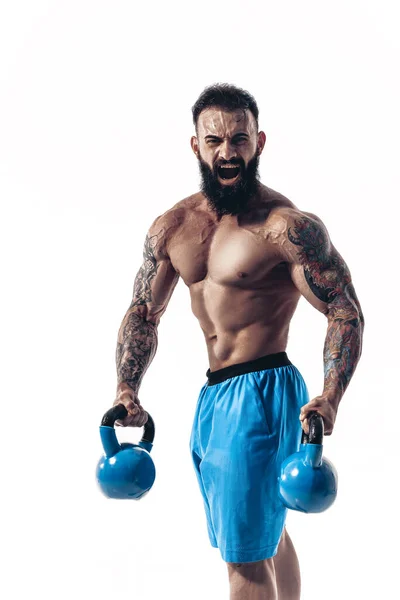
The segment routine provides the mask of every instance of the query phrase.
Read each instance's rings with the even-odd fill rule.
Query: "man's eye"
[[[235,143],[240,143],[247,142],[247,138],[245,137],[238,137],[240,138],[235,138]]]

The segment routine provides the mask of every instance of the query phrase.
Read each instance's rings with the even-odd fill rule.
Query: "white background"
[[[134,278],[141,263],[143,240],[153,219],[199,187],[198,166],[188,142],[193,132],[190,109],[205,86],[222,80],[248,89],[256,98],[267,143],[259,168],[263,182],[289,197],[299,207],[322,217],[334,243],[349,265],[366,318],[364,355],[341,405],[333,435],[325,440],[325,453],[339,469],[339,495],[333,508],[320,515],[289,514],[288,526],[301,562],[304,600],[347,598],[394,598],[398,525],[395,460],[399,413],[397,346],[398,340],[397,223],[395,213],[399,199],[399,24],[395,1],[338,1],[154,2],[145,5],[121,0],[7,1],[0,8],[0,164],[2,285],[1,304],[2,495],[3,595],[6,599],[132,598],[228,599],[227,571],[218,551],[209,546],[203,507],[189,453],[189,437],[196,401],[209,364],[201,331],[190,310],[189,291],[180,280],[159,328],[159,348],[143,382],[139,398],[156,422],[156,435],[153,453],[158,475],[152,491],[140,502],[107,501],[97,489],[93,471],[102,452],[99,436],[100,418],[113,403],[116,381],[114,357],[118,326],[130,302]],[[312,396],[321,393],[323,377],[322,353],[326,319],[302,300],[292,325],[288,353],[305,378]],[[141,429],[119,431],[121,440],[139,441]]]

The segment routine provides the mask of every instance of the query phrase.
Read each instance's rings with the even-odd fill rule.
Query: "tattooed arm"
[[[158,343],[157,332],[157,327],[179,278],[170,261],[166,251],[166,238],[168,229],[162,216],[154,221],[147,234],[144,245],[143,256],[143,262],[135,278],[132,302],[124,317],[119,330],[116,354],[117,376],[118,381],[116,398],[114,404],[123,403],[129,412],[128,416],[120,423],[124,426],[143,426],[147,420],[147,415],[141,406],[138,397],[138,391],[144,375],[155,355]]]
[[[360,305],[353,286],[349,270],[345,262],[330,241],[327,230],[319,218],[312,214],[288,211],[288,215],[284,246],[288,258],[293,282],[305,298],[316,308],[327,316],[328,325],[324,348],[324,386],[322,394],[302,407],[300,417],[304,431],[308,432],[307,415],[315,409],[324,419],[325,433],[330,436],[334,425],[339,403],[352,377],[361,354],[364,320]]]

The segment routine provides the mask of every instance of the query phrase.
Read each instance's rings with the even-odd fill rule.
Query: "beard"
[[[243,159],[239,158],[228,161],[217,161],[212,168],[200,158],[198,159],[201,178],[201,190],[207,199],[210,207],[217,215],[219,220],[224,215],[237,215],[243,212],[248,205],[251,198],[256,194],[259,183],[259,175],[258,171],[259,159],[257,151],[246,167]],[[232,185],[225,185],[221,184],[218,178],[218,167],[223,166],[228,164],[240,167],[240,176],[237,182]]]

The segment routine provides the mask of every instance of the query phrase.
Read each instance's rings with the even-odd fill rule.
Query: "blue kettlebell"
[[[309,418],[309,435],[303,432],[299,451],[289,456],[282,464],[279,478],[279,496],[284,505],[288,508],[306,513],[317,513],[322,512],[329,508],[335,500],[337,495],[338,477],[337,472],[332,462],[322,456],[323,450],[322,442],[324,433],[324,426],[322,417],[314,411]]]
[[[144,432],[139,444],[125,443],[120,444],[117,439],[114,424],[117,419],[122,419],[129,413],[123,404],[117,404],[105,413],[101,422],[100,435],[105,453],[98,462],[96,470],[96,479],[103,494],[109,498],[138,500],[146,495],[154,483],[155,477],[155,466],[150,454],[153,444],[155,429],[153,420],[148,412],[148,420],[144,426]]]

